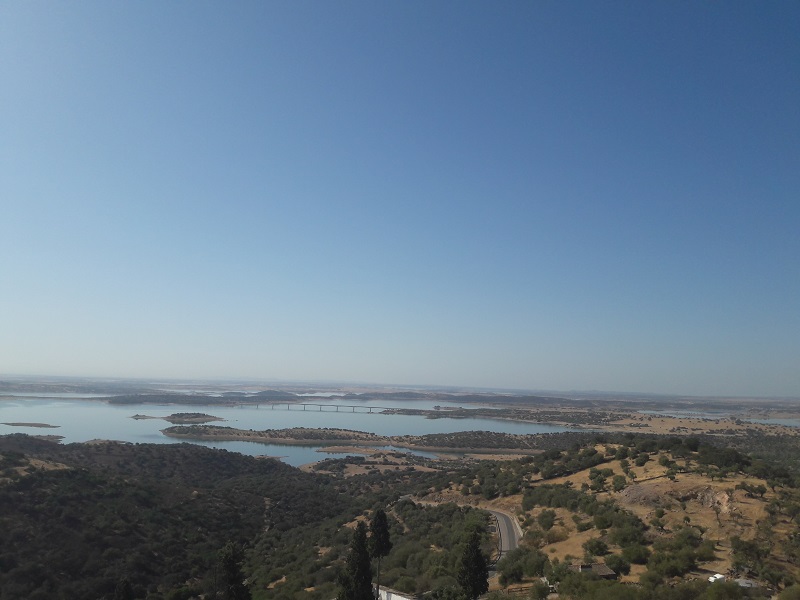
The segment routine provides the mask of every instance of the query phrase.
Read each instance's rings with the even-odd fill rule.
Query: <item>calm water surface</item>
[[[0,435],[9,433],[50,434],[64,436],[63,443],[82,442],[94,439],[108,439],[139,443],[178,443],[175,439],[164,436],[160,431],[171,424],[160,419],[132,420],[134,414],[163,417],[182,412],[199,412],[226,419],[213,424],[256,430],[298,427],[354,429],[389,436],[481,430],[525,434],[567,431],[564,427],[487,419],[427,419],[421,416],[393,415],[363,412],[366,407],[377,408],[391,406],[384,402],[347,400],[347,404],[358,406],[357,412],[342,408],[336,413],[334,405],[344,403],[334,399],[314,398],[313,402],[323,406],[302,408],[297,406],[275,405],[221,407],[186,405],[112,405],[100,400],[74,399],[17,395],[0,401],[0,422],[34,422],[60,426],[56,429],[0,425]],[[294,467],[328,457],[343,457],[347,454],[317,452],[318,447],[288,446],[235,441],[199,441],[191,443],[253,455],[277,456]],[[430,409],[435,405],[448,406],[444,402],[406,401],[393,405],[405,408]]]

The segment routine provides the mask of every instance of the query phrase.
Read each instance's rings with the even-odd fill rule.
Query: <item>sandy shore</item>
[[[363,447],[355,445],[343,446],[337,446],[333,445],[320,448],[315,451],[325,453],[350,453],[371,455],[386,452],[385,450],[380,449],[373,447]]]

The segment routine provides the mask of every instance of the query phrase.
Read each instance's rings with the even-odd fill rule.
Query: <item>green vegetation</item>
[[[221,594],[225,600],[251,600],[251,595],[249,590],[245,583],[245,577],[242,571],[242,564],[245,559],[243,549],[238,544],[228,543],[219,553],[219,563],[220,581],[216,591],[217,595]]]
[[[497,569],[500,575],[500,583],[504,586],[511,584],[522,582],[524,578],[534,578],[543,576],[546,572],[550,565],[548,557],[542,552],[529,546],[521,546],[509,552],[498,564]]]
[[[800,492],[793,470],[736,448],[712,446],[706,439],[624,435],[584,437],[548,436],[541,453],[507,461],[433,461],[419,458],[403,469],[381,471],[363,457],[327,460],[311,475],[281,463],[191,445],[57,444],[19,435],[0,437],[0,600],[67,598],[189,599],[205,595],[239,599],[318,600],[371,597],[374,576],[385,586],[409,593],[432,592],[430,598],[461,600],[484,593],[486,560],[496,550],[485,512],[465,504],[499,500],[516,505],[525,533],[522,545],[498,562],[499,586],[528,585],[531,597],[545,597],[544,576],[564,598],[617,598],[636,600],[703,600],[756,597],[768,586],[791,597],[800,557]],[[627,504],[649,479],[671,486],[690,476],[704,482],[706,511],[719,506],[714,493],[731,503],[744,500],[761,516],[752,524],[734,510],[715,516],[742,533],[724,538],[694,513],[686,512],[686,502],[701,505],[695,495],[658,495],[637,505]],[[727,583],[689,582],[708,563],[728,552],[734,572],[760,582],[761,591]],[[593,571],[570,568],[572,563],[601,563],[638,586],[599,580]],[[345,463],[363,466],[365,473],[345,478]],[[482,431],[455,437],[461,443],[484,440]],[[553,553],[557,545],[573,543],[572,557]],[[317,430],[319,437],[340,434],[332,430]]]
[[[19,436],[2,437],[5,446],[17,446],[9,453],[4,448],[4,463],[20,464],[20,452],[71,468],[52,470],[27,466],[27,474],[13,477],[0,488],[0,599],[68,597],[75,598],[110,598],[121,581],[127,580],[136,599],[154,595],[161,588],[197,593],[213,588],[217,554],[229,541],[250,544],[253,532],[269,528],[279,531],[347,511],[347,503],[312,477],[276,461],[254,459],[236,454],[183,445],[136,446],[125,444],[74,445],[62,446]],[[265,497],[271,504],[265,512]]]
[[[380,589],[381,560],[388,555],[393,546],[391,541],[388,522],[386,514],[383,509],[377,509],[370,524],[370,533],[369,548],[371,557],[377,559],[376,586]]]
[[[371,583],[372,578],[370,557],[367,540],[367,530],[363,522],[358,522],[353,534],[349,552],[346,561],[345,569],[339,574],[339,592],[336,600],[374,600]]]
[[[463,551],[457,575],[457,581],[462,592],[468,600],[474,600],[482,594],[488,591],[488,569],[487,560],[481,549],[480,532],[474,529],[469,535]]]

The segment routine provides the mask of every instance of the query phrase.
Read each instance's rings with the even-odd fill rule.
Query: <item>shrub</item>
[[[537,521],[542,528],[546,531],[551,529],[555,522],[556,515],[555,511],[551,510],[544,510],[538,515]]]
[[[628,561],[633,564],[645,564],[648,562],[650,555],[650,550],[646,547],[640,544],[635,544],[624,547],[622,551],[622,556]]]
[[[613,553],[605,558],[605,563],[609,568],[622,575],[627,575],[630,573],[631,565],[624,557]]]
[[[597,556],[601,556],[609,553],[607,544],[599,538],[593,538],[584,543],[583,546],[584,550],[589,554]]]

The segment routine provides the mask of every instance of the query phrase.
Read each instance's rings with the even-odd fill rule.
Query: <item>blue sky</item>
[[[383,2],[144,2],[6,3],[0,9],[0,373],[192,378],[239,377],[562,390],[612,390],[707,395],[800,395],[800,4],[788,2]]]

